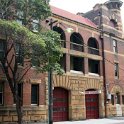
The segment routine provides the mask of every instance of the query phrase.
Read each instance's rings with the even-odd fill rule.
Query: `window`
[[[73,50],[79,51],[82,52],[84,51],[83,44],[83,40],[82,36],[78,33],[75,32],[71,34],[70,41],[71,41],[70,45],[70,49]]]
[[[22,49],[21,43],[16,43],[15,45],[15,49],[16,55],[17,63],[22,63],[23,62]]]
[[[32,84],[31,89],[31,104],[38,104],[39,94],[39,85],[37,84]]]
[[[101,74],[100,73],[100,68],[99,65],[100,67],[100,62],[96,60],[89,59],[88,62],[89,73]]]
[[[114,105],[114,95],[111,95],[111,104]]]
[[[120,104],[120,94],[118,93],[116,93],[116,104]]]
[[[117,19],[111,19],[110,22],[110,26],[114,28],[117,28]]]
[[[5,53],[5,41],[1,41],[0,39],[0,62],[3,58]]]
[[[124,104],[124,95],[122,95],[122,104]]]
[[[70,59],[70,69],[74,71],[77,71],[84,72],[84,59],[80,57],[71,56]]]
[[[113,40],[113,51],[114,53],[118,53],[117,45],[117,41],[115,40]]]
[[[115,63],[114,67],[115,65],[114,69],[115,67],[115,78],[119,78],[119,68],[118,63]]]
[[[88,53],[96,55],[99,55],[99,49],[97,40],[94,38],[89,38],[88,43]]]
[[[4,104],[3,103],[3,85],[4,84],[0,83],[0,105]]]

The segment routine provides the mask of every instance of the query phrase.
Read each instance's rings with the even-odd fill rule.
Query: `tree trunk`
[[[16,109],[18,120],[18,124],[22,124],[23,122],[23,118],[22,120],[23,116],[22,109],[21,99],[19,98],[20,97],[15,95],[16,99],[15,97]]]

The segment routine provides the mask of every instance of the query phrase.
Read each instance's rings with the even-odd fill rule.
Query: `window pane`
[[[122,104],[124,104],[124,95],[122,95]]]
[[[118,52],[117,47],[117,41],[113,40],[113,52],[116,53]]]
[[[118,78],[119,78],[119,70],[118,63],[115,63],[115,68],[114,66],[115,70],[115,77]]]
[[[2,92],[3,88],[2,84],[0,84],[0,92]]]
[[[113,46],[116,46],[116,42],[117,41],[113,40]]]
[[[120,94],[118,92],[116,95],[116,104],[120,104]]]
[[[5,41],[0,40],[0,60],[2,60],[4,56],[5,52]]]
[[[22,47],[20,43],[16,43],[15,45],[15,49],[17,62],[22,64],[23,62],[23,51]]]
[[[36,85],[32,84],[31,91],[31,104],[38,104],[38,100],[39,94],[38,96],[39,91],[37,90],[39,90],[38,86],[40,85]]]
[[[3,84],[0,84],[0,104],[3,104]]]
[[[4,94],[0,93],[0,106],[3,102],[2,103],[3,100],[3,95]]]
[[[111,95],[111,104],[114,105],[114,95]]]

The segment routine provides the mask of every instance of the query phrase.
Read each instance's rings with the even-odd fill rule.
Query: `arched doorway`
[[[69,114],[68,109],[68,91],[66,89],[58,87],[55,87],[53,91],[53,119],[54,123],[56,121],[67,121],[68,119],[68,112]]]
[[[86,90],[85,93],[85,98],[86,112],[86,119],[95,119],[99,118],[99,98],[98,91],[97,91],[93,89],[88,89],[90,90]]]

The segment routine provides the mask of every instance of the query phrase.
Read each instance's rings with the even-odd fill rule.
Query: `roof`
[[[53,6],[50,6],[51,8],[52,13],[60,16],[71,20],[74,21],[87,25],[92,27],[97,28],[97,27],[92,21],[87,18],[83,17],[79,15],[74,14],[69,12]]]

